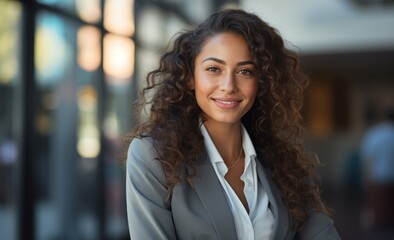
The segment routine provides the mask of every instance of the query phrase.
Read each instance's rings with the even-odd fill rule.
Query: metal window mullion
[[[22,0],[23,13],[22,18],[22,57],[21,66],[22,72],[21,76],[22,82],[22,97],[23,95],[22,107],[21,156],[17,170],[18,174],[17,206],[18,212],[17,229],[18,239],[23,240],[35,239],[35,218],[34,209],[36,201],[34,171],[34,164],[36,155],[34,148],[34,120],[36,105],[36,89],[34,63],[34,54],[35,30],[36,26],[35,21],[36,5],[34,0]]]

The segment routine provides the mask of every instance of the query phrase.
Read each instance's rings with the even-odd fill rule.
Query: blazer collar
[[[197,194],[208,213],[213,224],[220,239],[227,240],[236,240],[237,238],[234,221],[231,210],[228,204],[222,204],[227,203],[227,199],[224,191],[219,180],[218,179],[209,159],[207,155],[205,161],[202,161],[198,169],[197,175],[193,179],[193,186]],[[186,168],[188,173],[190,174],[194,171],[188,165]]]
[[[217,177],[208,155],[205,155],[198,164],[197,174],[193,179],[193,186],[196,192],[211,218],[220,239],[236,240],[236,231],[232,213],[228,204],[222,204],[227,202],[226,194]],[[258,177],[262,185],[268,196],[273,213],[275,218],[274,233],[273,239],[285,239],[289,233],[290,223],[290,216],[287,209],[282,201],[280,192],[272,179],[270,170],[262,165],[263,156],[261,152],[257,152],[258,156],[261,159],[255,158]],[[189,175],[194,172],[189,165],[186,169]]]
[[[287,239],[287,235],[289,234],[290,222],[290,218],[289,213],[282,201],[280,192],[275,183],[272,179],[271,171],[267,168],[263,167],[263,166],[259,159],[256,158],[256,163],[257,173],[260,181],[269,198],[271,209],[273,212],[275,218],[274,233],[273,239]],[[260,152],[259,157],[262,158],[262,154]]]

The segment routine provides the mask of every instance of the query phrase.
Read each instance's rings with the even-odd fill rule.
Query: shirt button
[[[248,181],[247,183],[248,187],[252,187],[252,183]]]

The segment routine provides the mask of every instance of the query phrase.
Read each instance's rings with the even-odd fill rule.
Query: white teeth
[[[228,105],[237,103],[237,101],[229,101],[215,100],[221,103],[226,104]]]

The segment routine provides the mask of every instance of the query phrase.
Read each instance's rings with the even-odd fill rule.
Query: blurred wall
[[[329,184],[341,184],[345,173],[343,171],[346,159],[359,145],[362,136],[369,124],[365,114],[372,108],[377,119],[384,110],[394,105],[393,93],[394,89],[394,30],[394,5],[384,1],[323,0],[319,1],[307,0],[294,1],[288,0],[268,0],[264,1],[252,0],[245,0],[240,3],[242,8],[256,13],[280,32],[288,47],[298,52],[301,57],[303,66],[311,78],[311,85],[307,95],[305,106],[305,115],[310,135],[309,145],[317,149],[321,159],[326,165],[322,173]]]
[[[296,1],[288,0],[243,0],[240,5],[245,9],[256,13],[278,29],[282,36],[293,44],[303,53],[314,53],[346,51],[358,51],[386,49],[392,49],[394,46],[394,31],[390,30],[394,27],[394,8],[390,1],[360,0],[300,0]]]
[[[306,146],[309,150],[316,151],[322,164],[320,169],[324,198],[334,210],[334,219],[338,230],[344,239],[393,239],[393,231],[386,232],[382,235],[367,236],[364,225],[372,219],[365,214],[365,204],[370,196],[366,192],[365,177],[360,149],[365,135],[369,128],[381,120],[385,111],[394,107],[394,30],[394,1],[350,0],[301,0],[297,1],[285,0],[242,0],[241,5],[244,9],[254,12],[278,30],[286,41],[287,46],[299,53],[302,67],[312,79],[305,96],[304,113],[307,130]]]

